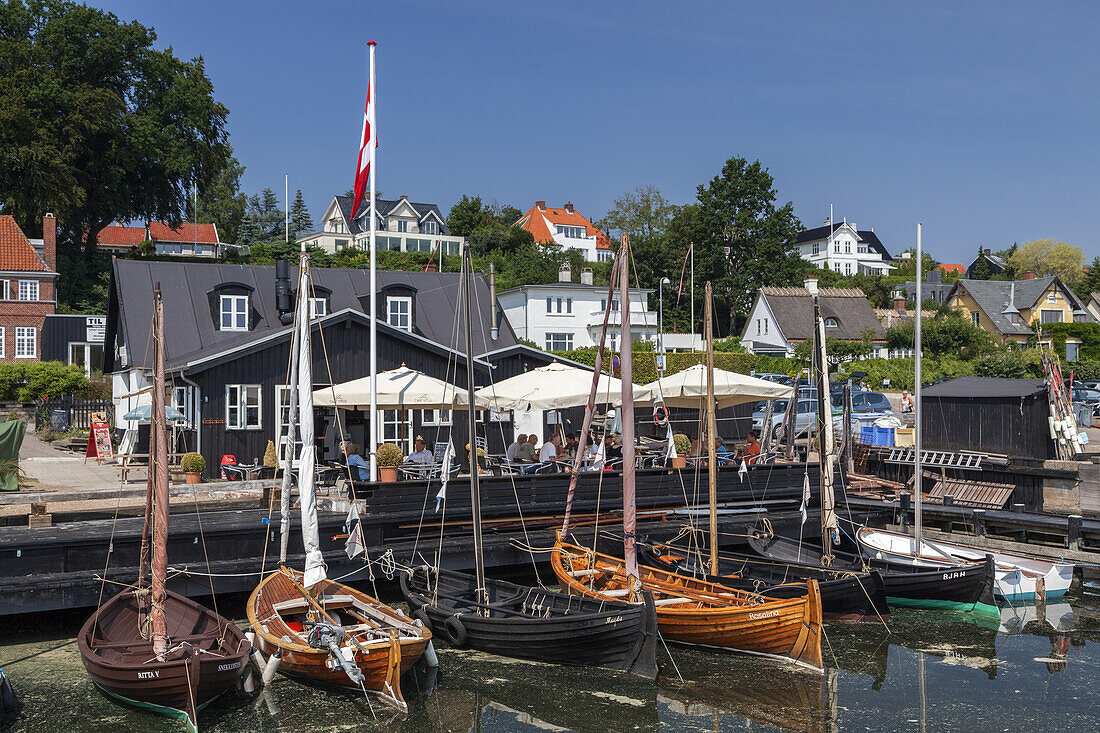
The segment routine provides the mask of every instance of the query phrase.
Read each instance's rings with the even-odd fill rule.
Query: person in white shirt
[[[414,443],[414,452],[407,457],[407,462],[412,463],[417,463],[428,464],[433,463],[434,457],[431,451],[427,450],[425,441],[422,436],[418,435]]]
[[[541,448],[539,452],[539,460],[544,462],[556,459],[558,456],[559,448],[561,444],[561,439],[559,434],[555,432],[545,444]]]
[[[527,440],[527,434],[519,434],[517,440],[508,446],[506,450],[506,459],[510,462],[516,462],[520,445],[525,444]]]

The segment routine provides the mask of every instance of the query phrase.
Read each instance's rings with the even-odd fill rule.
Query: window
[[[277,460],[279,465],[284,465],[287,441],[292,435],[295,442],[291,461],[292,467],[296,467],[300,455],[302,442],[300,433],[294,428],[298,423],[297,419],[293,419],[289,410],[294,388],[278,384],[275,388],[276,429]]]
[[[458,255],[460,248],[458,241],[447,240],[443,240],[441,244],[443,253],[449,255]]]
[[[249,430],[257,430],[262,427],[261,406],[261,385],[226,385],[226,429]]]
[[[103,343],[69,343],[69,364],[82,367],[86,375],[90,376],[92,371],[101,369],[103,361]]]
[[[1041,319],[1041,323],[1059,323],[1063,322],[1063,312],[1060,310],[1041,310],[1040,313]]]
[[[20,280],[18,286],[18,299],[21,301],[35,301],[39,300],[39,282],[36,280]]]
[[[846,275],[850,275],[852,274],[851,269],[851,262],[845,262],[845,273]]]
[[[1047,304],[1057,304],[1058,300],[1056,292],[1052,291],[1047,293]]]
[[[820,243],[816,242],[812,246],[811,251],[811,255],[815,256],[820,254]]]
[[[560,296],[556,300],[556,312],[560,314],[563,312],[563,300]]]
[[[348,246],[348,240],[344,239],[336,239],[335,242],[335,251],[340,251],[346,249]]]
[[[837,262],[838,263],[833,263],[833,268],[835,272],[839,273],[841,269],[841,265]]]
[[[428,220],[423,222],[420,227],[420,233],[427,234],[440,234],[438,222]]]
[[[762,335],[762,320],[760,319],[756,319],[756,335]]]
[[[768,333],[769,327],[769,323],[768,319],[764,319],[763,323],[764,329],[764,334],[767,335]]]
[[[572,298],[567,298],[566,301],[566,313],[572,313]]]
[[[397,444],[401,448],[403,453],[407,455],[412,447],[412,411],[386,410],[381,410],[381,442]],[[401,417],[403,412],[407,418],[402,422]]]
[[[574,226],[556,225],[558,232],[568,238],[584,238],[585,234],[585,228],[580,226]]]
[[[6,330],[4,327],[0,327],[0,358],[6,358]]]
[[[613,253],[609,251],[602,250],[597,253],[597,262],[609,262],[613,260]]]
[[[173,387],[171,406],[181,413],[188,424],[194,424],[193,411],[193,387],[185,385],[181,386]]]
[[[446,409],[438,410],[423,410],[421,423],[425,426],[450,426],[452,423],[451,411]]]
[[[834,252],[839,254],[841,251],[841,245],[839,241],[834,244]]]
[[[851,242],[846,240],[845,245],[845,253],[851,253]]]
[[[387,299],[387,322],[392,326],[410,332],[412,331],[412,318],[411,314],[412,302],[412,298],[408,296],[389,296]]]
[[[546,349],[549,351],[564,351],[573,349],[573,333],[546,333]]]
[[[839,325],[838,319],[830,317],[824,320],[824,324],[826,328],[837,328]]]
[[[35,358],[37,354],[37,331],[36,327],[16,327],[15,332],[15,358]]]
[[[1080,344],[1067,341],[1066,344],[1066,359],[1069,361],[1074,361],[1078,359]]]
[[[397,222],[397,232],[409,232],[408,226],[409,222],[407,220],[399,219]]]
[[[547,296],[546,301],[546,313],[552,313],[552,308],[553,298]]]
[[[973,325],[980,326],[980,314],[977,312],[972,312],[971,317]]]
[[[327,299],[323,298],[310,298],[310,318],[313,319],[327,315]]]
[[[1087,321],[1087,315],[1084,313],[1075,313],[1073,318],[1074,322],[1083,323]]]
[[[248,331],[248,295],[222,295],[220,300],[221,308],[221,331]]]
[[[0,280],[0,300],[8,300],[11,298],[10,287],[10,280],[4,279],[6,280]]]
[[[1019,313],[1009,313],[1008,316],[1008,320],[1013,324],[1018,325],[1023,323],[1022,319]]]

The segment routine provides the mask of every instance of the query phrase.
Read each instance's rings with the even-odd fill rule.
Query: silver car
[[[813,425],[816,424],[817,412],[816,399],[800,398],[797,403],[796,408],[795,423],[796,435],[802,434]],[[773,439],[779,439],[783,432],[782,428],[786,415],[786,411],[789,403],[788,399],[779,399],[774,401],[774,406],[770,424],[766,428],[772,431]],[[753,429],[763,436],[764,420],[766,413],[766,403],[759,403],[753,414]]]

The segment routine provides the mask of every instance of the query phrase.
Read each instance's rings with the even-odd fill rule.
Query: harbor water
[[[486,731],[818,731],[1076,731],[1095,730],[1100,713],[1100,597],[1075,590],[1067,598],[1037,606],[1003,607],[1000,622],[951,612],[896,609],[886,625],[876,622],[827,624],[823,649],[828,669],[824,675],[808,674],[776,663],[711,651],[674,647],[660,650],[661,674],[656,683],[602,670],[550,666],[495,657],[438,643],[439,669],[416,668],[402,683],[410,715],[397,721],[377,700],[305,686],[282,676],[258,693],[231,692],[208,707],[200,717],[203,731]],[[0,731],[184,731],[179,722],[117,704],[98,692],[86,675],[73,639],[81,614],[49,616],[45,625],[25,618],[6,620],[0,639],[0,662],[26,707],[18,718],[0,721]]]

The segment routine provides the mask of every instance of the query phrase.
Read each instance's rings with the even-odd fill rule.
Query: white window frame
[[[394,327],[411,333],[413,329],[412,316],[412,296],[387,296],[386,303],[386,319],[388,324]],[[404,326],[399,322],[395,324],[394,319],[395,314],[399,316],[398,321],[403,320],[399,317],[402,315],[407,322]],[[408,309],[403,312],[395,312],[394,306],[399,304],[404,306]]]
[[[186,427],[190,427],[194,425],[195,421],[194,416],[194,388],[189,385],[183,385],[181,386],[173,386],[172,391],[172,406],[183,415],[186,423]]]
[[[1047,304],[1057,304],[1057,296],[1056,292],[1052,291],[1047,293]]]
[[[832,317],[824,318],[824,324],[825,328],[835,328],[839,327],[839,323],[837,319]]]
[[[38,280],[19,280],[18,285],[18,300],[32,302],[40,300],[40,285]],[[24,295],[26,287],[26,298]]]
[[[11,287],[9,279],[0,280],[0,287],[2,287],[2,293],[0,293],[0,300],[6,301],[11,299]]]
[[[401,447],[403,455],[408,455],[411,451],[414,436],[413,431],[412,410],[378,410],[380,430],[379,438],[380,443],[393,443]],[[403,411],[405,415],[405,438],[400,438],[400,427],[402,423],[400,416]]]
[[[328,303],[326,298],[320,297],[322,298],[310,298],[309,304],[311,320],[328,315],[327,307]]]
[[[975,311],[971,313],[972,324],[980,327],[980,315],[978,311]]]
[[[437,235],[440,234],[439,226],[438,222],[430,220],[426,220],[421,224],[420,231],[421,234]]]
[[[236,384],[226,385],[225,400],[225,422],[226,430],[262,430],[262,386],[257,384]],[[256,423],[249,423],[247,417],[248,409],[256,409]],[[249,394],[254,394],[255,400],[249,400]]]
[[[6,358],[6,327],[0,327],[0,358]]]
[[[219,301],[219,331],[249,331],[248,325],[249,295],[238,295],[222,294]],[[243,315],[244,322],[243,326],[239,325],[239,319]],[[226,315],[229,315],[230,325],[226,326]],[[230,308],[227,310],[227,303]]]
[[[16,359],[33,359],[37,358],[37,327],[31,327],[17,326],[15,329],[15,342],[14,355]],[[21,352],[21,346],[25,346],[29,331],[30,347],[29,353],[25,351]]]
[[[92,358],[92,350],[96,347],[104,348],[106,346],[101,342],[70,342],[68,345],[68,364],[72,365],[76,363],[73,358],[73,351],[74,347],[78,347],[84,350],[84,361],[83,365],[86,376],[91,376],[93,359]]]
[[[421,424],[424,426],[451,426],[453,419],[452,412],[447,409],[440,409],[438,410],[432,409],[430,410],[422,410],[422,415]]]
[[[290,427],[297,423],[289,414],[289,404],[294,387],[289,387],[285,385],[275,385],[274,389],[275,427],[275,444],[277,452],[277,465],[282,466],[285,459],[285,436],[290,435]],[[291,468],[297,468],[301,451],[302,440],[298,432],[294,430],[294,437],[297,448],[294,452],[291,464]]]
[[[546,351],[568,351],[573,349],[574,338],[572,333],[564,332],[546,332],[545,337]]]
[[[397,232],[406,233],[410,232],[408,226],[409,222],[404,219],[397,219]]]

